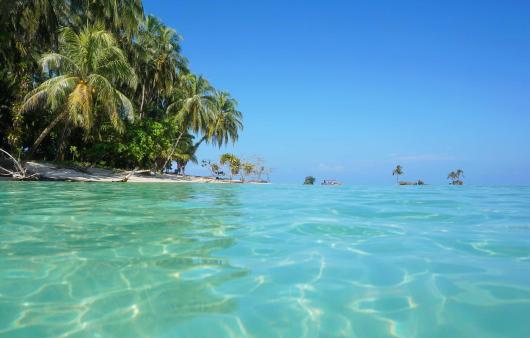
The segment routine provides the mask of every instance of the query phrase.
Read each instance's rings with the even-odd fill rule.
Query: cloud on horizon
[[[392,160],[394,161],[415,162],[419,162],[442,161],[450,161],[455,160],[457,159],[453,156],[446,155],[430,154],[406,155],[402,155],[392,154]]]
[[[340,172],[344,171],[345,167],[343,165],[339,165],[323,163],[319,163],[317,167],[318,172],[319,171],[330,172]]]

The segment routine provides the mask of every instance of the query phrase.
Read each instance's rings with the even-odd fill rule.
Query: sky
[[[197,158],[216,160],[223,152],[232,152],[246,159],[261,156],[272,169],[271,179],[275,182],[302,183],[305,176],[312,175],[318,179],[337,179],[349,184],[392,184],[396,179],[390,174],[397,163],[404,167],[403,180],[421,180],[434,184],[445,184],[448,171],[463,168],[467,184],[530,184],[530,1],[393,1],[344,1],[152,0],[144,0],[146,13],[155,15],[183,36],[182,49],[194,73],[202,74],[218,89],[229,91],[238,101],[244,116],[244,128],[237,143],[221,149],[211,146],[200,146]],[[203,174],[201,166],[190,166],[189,173]]]

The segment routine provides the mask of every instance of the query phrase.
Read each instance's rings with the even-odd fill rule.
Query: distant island
[[[404,174],[403,168],[401,165],[397,165],[393,170],[392,173],[393,176],[396,176],[396,183],[399,185],[425,185],[425,182],[421,179],[414,181],[399,181],[399,176]],[[464,185],[463,179],[464,175],[463,176],[464,172],[461,168],[456,170],[449,173],[447,178],[451,180],[450,185]]]

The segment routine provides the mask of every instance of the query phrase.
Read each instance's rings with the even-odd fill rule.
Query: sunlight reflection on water
[[[182,184],[97,184],[0,182],[0,335],[17,337],[52,336],[247,337],[524,337],[530,330],[526,317],[530,309],[530,188],[442,187],[325,187]]]

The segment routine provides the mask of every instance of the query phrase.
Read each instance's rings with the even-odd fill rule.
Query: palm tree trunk
[[[180,140],[184,134],[184,131],[182,131],[179,135],[175,142],[169,155],[164,163],[161,170],[163,171],[166,167],[168,163],[171,159],[175,152],[179,142],[180,142]]]
[[[61,137],[58,150],[56,156],[55,161],[64,161],[64,154],[66,139],[69,136],[70,132],[69,124],[65,123],[63,131]]]
[[[28,152],[28,157],[31,157],[35,151],[39,146],[45,138],[58,123],[62,120],[67,117],[68,113],[68,111],[66,110],[59,115],[42,131],[40,135],[34,143],[29,153]]]
[[[143,84],[142,87],[142,95],[140,107],[140,118],[144,117],[143,116],[143,108],[145,100],[145,84]]]
[[[206,135],[204,135],[196,144],[195,142],[194,149],[194,153],[197,149],[208,137],[207,135]]]

